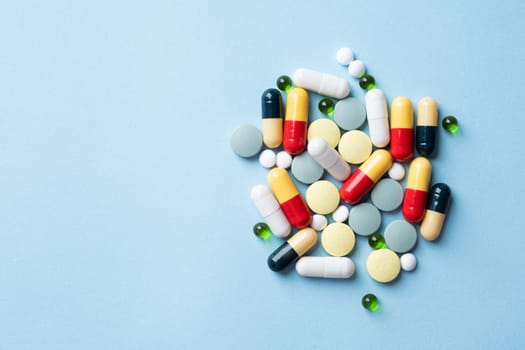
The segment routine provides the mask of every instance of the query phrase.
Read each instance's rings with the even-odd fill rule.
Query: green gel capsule
[[[375,80],[373,76],[372,75],[364,74],[359,80],[359,84],[361,88],[368,91],[374,88],[375,86]]]
[[[333,116],[334,108],[334,104],[332,100],[328,98],[324,98],[319,102],[318,107],[318,108],[322,113],[331,117]]]
[[[379,303],[377,297],[373,294],[366,294],[362,299],[362,303],[363,307],[370,311],[375,312],[379,310]]]
[[[253,230],[254,234],[258,237],[264,240],[267,240],[271,238],[272,234],[272,233],[267,224],[261,222],[254,225]]]
[[[442,125],[445,130],[452,134],[456,134],[459,132],[459,128],[457,119],[453,116],[446,116],[442,121]]]
[[[277,81],[276,83],[278,88],[282,91],[288,92],[288,91],[292,89],[293,86],[291,78],[285,75],[278,77]]]
[[[381,234],[376,232],[369,236],[368,241],[370,246],[374,249],[380,249],[386,246],[385,241],[382,235]]]

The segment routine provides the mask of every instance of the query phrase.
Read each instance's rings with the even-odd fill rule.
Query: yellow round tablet
[[[350,253],[354,247],[355,243],[355,235],[352,229],[348,225],[341,223],[332,223],[327,226],[322,232],[321,237],[321,243],[323,248],[329,255],[336,256],[344,256]]]
[[[366,265],[369,275],[375,280],[382,283],[386,283],[390,282],[396,278],[399,274],[401,265],[400,264],[400,260],[396,253],[389,249],[383,248],[384,249],[375,250],[371,252],[367,259]]]
[[[307,140],[309,141],[316,137],[322,137],[329,144],[334,148],[336,147],[339,142],[341,136],[339,127],[335,122],[329,119],[324,118],[322,119],[318,119],[314,121],[309,125],[307,135]]]
[[[359,164],[364,162],[370,155],[372,151],[372,144],[369,136],[365,133],[359,130],[352,130],[345,133],[341,138],[339,142],[338,150],[344,160],[352,164]]]
[[[330,181],[323,180],[321,181],[317,181],[313,183],[307,188],[305,196],[307,204],[313,212],[324,215],[329,214],[335,211],[339,204],[340,199],[338,190],[336,186]]]

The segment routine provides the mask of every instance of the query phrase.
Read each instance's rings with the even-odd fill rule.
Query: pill
[[[362,203],[355,206],[350,210],[349,219],[349,225],[356,234],[363,236],[367,236],[373,233],[378,230],[381,224],[381,215],[378,209],[373,205],[369,203]]]
[[[282,97],[280,92],[276,89],[271,88],[264,91],[261,97],[262,123],[262,127],[263,143],[270,148],[276,148],[282,144],[283,131]]]
[[[369,236],[368,241],[369,245],[374,249],[380,249],[386,246],[384,238],[380,233],[376,232]]]
[[[271,231],[276,237],[283,238],[288,236],[291,231],[291,227],[277,200],[275,198],[270,189],[265,185],[257,185],[252,188],[250,196],[259,213],[266,223]]]
[[[320,111],[322,113],[328,116],[333,116],[334,106],[334,104],[332,100],[328,98],[322,98],[318,104],[318,108]]]
[[[261,223],[256,223],[253,228],[253,231],[256,236],[264,240],[267,240],[271,238],[272,234],[271,230],[270,230],[268,225],[265,223],[259,222]]]
[[[442,121],[442,125],[445,130],[452,134],[456,134],[460,131],[457,119],[453,116],[446,116]]]
[[[388,172],[388,176],[393,179],[399,181],[400,181],[404,178],[405,174],[405,169],[403,165],[399,163],[395,162],[394,162]]]
[[[348,219],[349,215],[349,211],[348,207],[344,205],[340,205],[332,214],[332,219],[336,222],[344,222]]]
[[[326,253],[333,256],[344,256],[348,254],[353,250],[355,243],[355,235],[351,228],[347,225],[342,223],[331,223],[322,231],[321,236],[321,242],[322,246]]]
[[[323,175],[324,171],[322,167],[313,159],[309,153],[305,152],[301,154],[294,157],[292,163],[291,167],[291,171],[295,178],[299,181],[305,184],[310,184],[320,179]]]
[[[259,153],[262,147],[263,142],[262,135],[261,131],[254,126],[250,125],[243,125],[236,129],[231,138],[230,143],[233,152],[242,157],[249,158],[254,156]]]
[[[334,184],[329,181],[323,180],[312,183],[307,189],[305,194],[305,198],[307,203],[309,207],[314,213],[321,214],[325,215],[333,212],[338,207],[339,203],[339,194],[338,190]]]
[[[322,137],[316,137],[309,142],[307,149],[309,154],[322,168],[326,169],[328,173],[338,181],[344,181],[350,176],[351,170],[350,166],[343,159],[338,152],[333,149]]]
[[[375,207],[382,211],[388,212],[396,210],[402,204],[403,198],[403,188],[399,182],[388,178],[380,180],[372,190],[371,193],[371,200]]]
[[[314,214],[312,217],[311,227],[315,230],[317,231],[321,231],[327,226],[328,222],[326,216],[318,214]]]
[[[387,283],[392,281],[399,275],[400,271],[400,262],[399,258],[396,253],[391,250],[387,248],[382,248],[384,249],[373,250],[369,255],[366,262],[367,271],[370,276],[375,280],[382,283]]]
[[[415,245],[417,240],[417,233],[415,227],[411,224],[403,220],[395,220],[388,224],[384,232],[384,238],[387,245],[390,249],[394,251],[399,253],[403,253],[408,251],[412,249]]]
[[[372,312],[376,312],[379,311],[380,307],[377,297],[373,294],[366,294],[362,299],[362,304],[364,308]]]
[[[292,162],[292,157],[288,152],[284,151],[281,151],[277,153],[276,160],[276,166],[282,168],[286,169],[290,167]]]
[[[341,129],[346,130],[352,130],[360,128],[366,120],[366,111],[364,106],[358,98],[349,97],[348,98],[338,101],[335,105],[333,113],[333,118],[336,123]]]
[[[390,140],[388,117],[388,113],[385,95],[380,89],[372,89],[366,93],[365,98],[366,111],[371,141],[375,146],[380,148],[387,146]]]
[[[328,256],[320,257],[314,257],[310,256],[308,257],[303,257],[298,260],[296,264],[296,271],[301,275],[307,277],[332,278],[349,278],[355,273],[355,266],[352,260],[347,257],[332,257]]]
[[[274,271],[279,271],[283,269],[291,263],[297,258],[302,256],[316,244],[317,240],[317,233],[311,228],[303,228],[280,246],[269,256],[267,262],[270,269]]]
[[[415,223],[421,221],[425,211],[429,184],[431,176],[431,164],[425,157],[416,157],[411,163],[409,168],[407,182],[403,200],[402,214],[407,221]]]
[[[373,187],[376,183],[390,168],[392,164],[391,154],[385,150],[380,149],[373,152],[371,156],[344,182],[340,190],[341,199],[350,204],[357,204]]]
[[[292,81],[291,78],[285,75],[278,77],[277,81],[276,82],[277,87],[282,91],[289,92],[293,87]]]
[[[338,150],[344,160],[352,164],[360,164],[369,158],[372,151],[372,144],[369,136],[365,133],[359,130],[352,130],[343,134],[339,142]]]
[[[295,227],[300,228],[306,227],[310,223],[311,217],[310,212],[303,198],[286,170],[282,168],[274,168],[268,172],[268,179],[271,189],[290,224]]]
[[[416,268],[417,264],[417,260],[415,256],[411,253],[404,253],[400,258],[401,269],[408,272],[412,271]]]
[[[397,97],[391,102],[390,129],[390,151],[392,158],[398,161],[405,161],[410,159],[413,155],[414,131],[414,126],[413,107],[411,101],[406,97]]]
[[[359,60],[355,60],[350,63],[348,67],[348,71],[351,76],[355,78],[360,78],[365,74],[366,70],[365,64],[361,61]]]
[[[353,61],[354,55],[354,54],[351,48],[345,47],[346,48],[341,48],[337,51],[336,55],[336,59],[339,64],[342,65],[348,65]]]
[[[271,168],[275,165],[276,161],[276,156],[275,152],[269,149],[266,149],[259,154],[259,163],[265,168]]]
[[[309,100],[307,92],[303,89],[299,88],[294,88],[288,93],[287,100],[283,134],[283,146],[284,150],[293,155],[303,152],[306,146],[307,127],[308,119],[308,106]]]
[[[340,78],[336,76],[303,68],[295,70],[292,79],[295,85],[314,92],[320,95],[341,99],[347,97],[350,92],[350,86],[347,80]]]
[[[362,76],[361,76],[359,80],[359,84],[361,88],[368,91],[375,88],[375,79],[372,75],[366,74]]]
[[[424,217],[420,229],[421,236],[427,240],[434,240],[438,238],[441,232],[450,201],[451,197],[451,191],[448,185],[441,183],[437,183],[432,186],[429,192],[429,196]]]
[[[437,135],[438,115],[438,106],[436,101],[429,97],[424,97],[418,102],[418,106],[416,126],[416,134],[415,141],[417,153],[427,157],[433,154],[436,147],[437,140],[436,139]]]
[[[333,148],[335,148],[339,142],[341,135],[340,130],[336,123],[329,119],[317,119],[309,125],[307,134],[307,138],[308,142],[317,137],[321,137]]]

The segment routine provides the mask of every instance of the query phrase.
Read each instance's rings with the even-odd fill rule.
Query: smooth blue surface
[[[43,1],[5,0],[0,3],[0,349],[373,349],[524,349],[525,276],[523,218],[525,127],[523,81],[525,70],[525,3],[521,1],[370,1],[262,2],[224,1]],[[266,268],[266,257],[280,242],[261,242],[250,231],[259,217],[248,196],[251,186],[265,181],[266,171],[255,161],[241,160],[229,150],[229,137],[237,126],[247,123],[259,125],[261,91],[274,85],[277,76],[303,66],[351,78],[334,59],[338,47],[351,45],[390,99],[403,94],[415,101],[428,94],[438,99],[441,115],[455,114],[461,122],[462,136],[440,135],[439,155],[434,162],[433,180],[449,183],[455,197],[442,239],[434,244],[420,240],[414,252],[420,261],[417,269],[390,285],[378,285],[367,276],[363,265],[369,249],[363,237],[352,254],[358,273],[349,282],[300,278],[293,270],[280,275]],[[382,304],[381,314],[369,314],[359,303],[366,292],[376,293]],[[364,99],[356,81],[351,79],[352,95]],[[384,224],[400,214],[386,214]]]

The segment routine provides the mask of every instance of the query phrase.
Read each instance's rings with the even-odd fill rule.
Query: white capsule
[[[339,181],[343,181],[347,179],[351,173],[351,169],[348,163],[342,158],[338,152],[334,149],[321,137],[315,137],[308,143],[307,150],[314,160],[326,170],[334,178]]]
[[[279,204],[269,188],[264,185],[257,185],[252,188],[250,196],[254,204],[272,232],[276,237],[283,238],[287,237],[291,231],[291,226],[284,214]]]
[[[344,47],[346,48],[341,48],[337,51],[336,55],[336,59],[339,64],[344,65],[348,65],[353,61],[354,55],[352,49],[350,48]]]
[[[388,114],[386,99],[384,93],[379,89],[373,89],[369,91],[365,95],[367,117],[371,141],[375,146],[380,148],[387,146],[390,140]]]
[[[259,156],[259,163],[265,168],[271,168],[275,165],[276,161],[276,155],[274,151],[269,149],[265,149],[267,150],[262,151]]]
[[[315,230],[317,231],[321,231],[327,226],[328,222],[326,216],[318,214],[314,214],[312,217],[311,227]]]
[[[392,166],[388,172],[388,176],[393,179],[399,181],[400,181],[404,178],[405,174],[405,169],[403,165],[397,162],[393,162]]]
[[[290,167],[292,162],[292,157],[288,152],[284,151],[281,151],[277,153],[276,160],[276,166],[282,168],[286,169]]]
[[[348,219],[349,215],[349,208],[344,205],[340,205],[332,214],[332,219],[336,222],[344,222]]]
[[[296,264],[296,271],[301,275],[307,277],[336,278],[349,278],[354,274],[355,266],[352,260],[347,257],[330,257],[326,256],[320,257],[314,257],[311,256],[307,257],[301,257]]]
[[[363,62],[359,60],[355,60],[350,63],[348,67],[348,71],[351,76],[355,78],[360,78],[365,74],[366,70],[366,68]]]
[[[417,260],[415,256],[411,253],[404,253],[400,258],[401,268],[405,271],[412,271],[416,268],[417,264]]]
[[[335,98],[342,99],[348,96],[350,92],[350,86],[347,80],[340,78],[336,76],[303,68],[300,68],[295,71],[292,78],[295,85],[314,92],[321,95]]]

